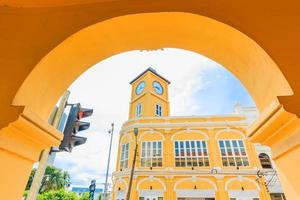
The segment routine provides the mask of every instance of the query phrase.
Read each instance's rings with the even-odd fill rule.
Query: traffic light
[[[80,131],[86,130],[90,127],[90,123],[88,122],[79,121],[83,118],[90,117],[93,113],[93,109],[82,108],[80,104],[76,104],[71,104],[71,108],[68,117],[64,131],[64,137],[59,147],[60,151],[64,151],[71,152],[73,148],[74,147],[85,143],[87,139],[86,137],[76,136],[76,134]]]

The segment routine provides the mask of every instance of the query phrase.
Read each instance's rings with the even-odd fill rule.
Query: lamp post
[[[133,177],[135,166],[136,159],[138,146],[137,138],[138,134],[138,128],[134,128],[135,142],[136,142],[134,156],[132,166],[130,177],[129,185],[127,193],[126,200],[130,200],[130,196],[132,184]]]
[[[110,163],[111,151],[112,143],[113,135],[114,127],[114,123],[112,123],[111,126],[111,130],[109,130],[109,134],[111,134],[110,142],[109,153],[107,166],[106,175],[105,183],[104,192],[104,200],[107,200],[107,196],[108,184],[108,176]]]

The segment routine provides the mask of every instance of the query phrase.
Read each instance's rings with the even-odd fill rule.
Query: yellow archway
[[[239,31],[227,25],[209,18],[191,13],[171,12],[134,14],[114,18],[98,23],[83,29],[68,38],[51,51],[37,64],[19,89],[13,101],[13,106],[24,106],[25,108],[19,119],[8,127],[1,129],[0,140],[3,143],[0,158],[8,163],[6,173],[2,172],[6,185],[2,186],[8,195],[12,189],[5,186],[13,184],[11,175],[15,166],[24,166],[20,171],[19,176],[29,173],[31,165],[38,157],[40,150],[48,146],[57,145],[61,136],[47,125],[48,118],[57,100],[66,88],[81,74],[90,67],[102,60],[113,55],[130,50],[149,49],[158,49],[167,47],[184,49],[200,53],[220,63],[235,75],[246,87],[261,111],[265,110],[273,102],[277,103],[277,97],[293,95],[293,93],[287,81],[277,66],[267,53],[253,40]],[[290,179],[295,171],[283,169],[284,173],[290,171],[285,180],[293,180],[292,186],[299,180]],[[17,186],[19,191],[13,195],[20,196],[20,189],[26,182],[26,178],[22,177]],[[298,144],[295,139],[294,146],[280,145],[286,147],[285,152]],[[284,123],[295,117],[285,115]],[[23,137],[19,132],[31,134]],[[15,152],[12,157],[11,152]],[[296,125],[300,124],[298,120]]]
[[[122,52],[131,50],[148,49],[157,49],[167,47],[179,48],[189,50],[200,53],[220,63],[233,73],[246,87],[254,99],[259,109],[262,110],[279,96],[287,96],[292,94],[291,89],[277,66],[262,48],[251,39],[237,30],[229,26],[209,18],[189,13],[169,12],[163,12],[161,13],[150,13],[129,15],[110,19],[83,29],[70,37],[63,42],[42,59],[27,78],[18,92],[13,102],[13,105],[24,106],[31,111],[35,113],[45,120],[49,117],[51,111],[57,100],[65,89],[81,74],[90,67],[103,59]]]

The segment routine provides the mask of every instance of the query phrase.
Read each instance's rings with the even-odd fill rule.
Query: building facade
[[[254,145],[249,142],[245,134],[245,130],[249,126],[249,122],[244,115],[238,113],[225,115],[207,116],[193,116],[181,117],[170,116],[170,112],[168,96],[168,87],[169,81],[161,76],[153,68],[149,68],[131,82],[132,88],[131,99],[129,111],[129,119],[123,124],[120,136],[116,171],[113,174],[113,200],[124,200],[128,191],[130,174],[136,141],[138,145],[137,160],[133,179],[130,199],[147,200],[211,200],[215,199],[222,200],[269,200],[270,196],[266,188],[264,176],[259,176],[260,163]],[[133,129],[138,128],[138,135],[134,136]]]

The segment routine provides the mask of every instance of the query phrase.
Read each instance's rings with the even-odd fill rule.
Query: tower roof
[[[129,83],[131,84],[141,77],[142,76],[149,71],[156,75],[157,76],[165,81],[169,84],[170,84],[170,81],[158,74],[156,70],[151,67],[148,68],[140,74]]]

